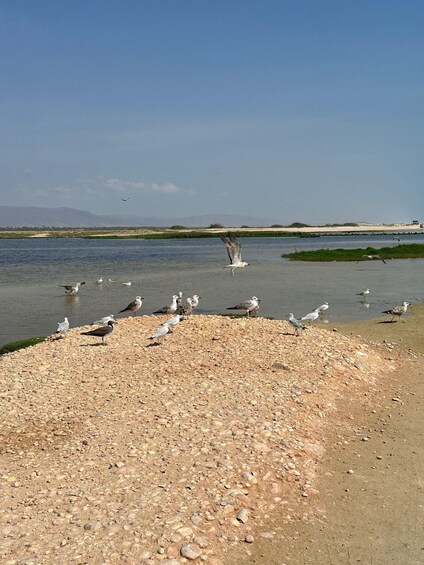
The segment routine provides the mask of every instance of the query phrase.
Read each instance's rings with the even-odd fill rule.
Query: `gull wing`
[[[228,255],[230,259],[231,263],[236,263],[241,261],[241,245],[234,233],[229,232],[226,236],[224,235],[220,236],[226,247]]]
[[[59,285],[59,286],[63,287],[67,290],[69,291],[73,289],[75,287],[72,285]]]

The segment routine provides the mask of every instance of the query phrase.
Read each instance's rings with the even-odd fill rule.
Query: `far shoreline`
[[[369,224],[347,225],[313,226],[290,227],[280,226],[267,227],[229,226],[198,227],[188,228],[183,226],[173,227],[118,227],[114,228],[104,227],[91,227],[69,228],[65,227],[39,228],[33,228],[29,227],[12,229],[0,227],[0,239],[53,238],[144,238],[148,239],[161,238],[195,238],[214,237],[229,231],[233,232],[243,237],[315,237],[337,235],[343,236],[356,235],[384,234],[397,235],[407,235],[424,234],[424,229],[416,224],[402,224]]]

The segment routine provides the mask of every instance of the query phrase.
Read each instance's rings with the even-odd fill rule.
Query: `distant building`
[[[420,222],[417,220],[412,220],[412,225],[420,225]]]

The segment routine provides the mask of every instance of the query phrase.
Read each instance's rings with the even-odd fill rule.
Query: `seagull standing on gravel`
[[[299,330],[305,330],[306,328],[306,326],[299,321],[299,320],[294,317],[293,313],[290,313],[289,316],[289,320],[288,320],[291,326],[294,327],[295,330],[295,334],[294,335],[298,336],[299,334]]]
[[[192,303],[192,305],[193,309],[197,308],[199,304],[200,296],[196,294],[194,294],[191,299]]]
[[[256,315],[259,309],[260,299],[253,295],[252,298],[238,304],[233,307],[226,308],[229,310],[245,310],[246,316]]]
[[[127,282],[123,282],[122,285],[129,287],[130,287],[132,283],[129,281]]]
[[[363,300],[366,300],[366,298],[370,293],[370,289],[366,289],[356,294],[357,296],[361,296]]]
[[[58,327],[55,333],[58,334],[67,332],[69,329],[69,322],[67,317],[65,317],[63,322],[58,322]]]
[[[319,315],[319,312],[316,310],[314,310],[301,318],[300,320],[309,322],[311,324],[318,319]]]
[[[234,275],[235,268],[241,268],[249,265],[249,263],[241,260],[241,245],[235,234],[230,232],[226,235],[221,235],[220,238],[224,243],[231,263],[224,268],[231,268],[231,274]]]
[[[162,324],[152,336],[147,339],[153,340],[157,340],[155,342],[158,346],[160,343],[160,339],[164,337],[169,331],[170,333],[170,328],[168,325]]]
[[[72,296],[77,294],[79,290],[80,286],[85,284],[85,282],[78,282],[74,285],[58,285],[65,288],[65,293],[68,295],[72,295]]]
[[[98,280],[97,278],[96,284],[101,285],[103,282],[103,277],[101,276]]]
[[[120,311],[118,313],[131,312],[135,314],[142,306],[143,297],[137,296],[134,301],[133,301],[126,307]]]
[[[172,333],[172,332],[171,328],[177,325],[182,319],[181,315],[177,314],[162,324],[163,326],[167,326],[169,328],[169,332]]]
[[[192,299],[188,297],[186,300],[186,304],[182,306],[180,311],[181,319],[185,319],[189,317],[192,313],[193,309]]]
[[[81,335],[86,335],[90,336],[101,337],[102,339],[102,345],[106,345],[105,341],[104,340],[106,336],[110,334],[113,330],[113,321],[109,321],[107,326],[102,326],[86,332],[81,332]]]
[[[93,325],[107,325],[109,321],[116,323],[116,321],[114,315],[112,314],[113,315],[106,316],[97,321],[93,322]]]
[[[177,306],[178,295],[173,295],[171,304],[167,306],[165,306],[154,312],[152,313],[157,314],[174,314],[177,310],[178,304]]]
[[[407,309],[410,304],[409,302],[404,301],[402,305],[400,306],[396,306],[389,310],[381,312],[383,313],[391,315],[392,315],[391,322],[393,321],[395,317],[399,317],[399,318],[404,314],[406,313]]]

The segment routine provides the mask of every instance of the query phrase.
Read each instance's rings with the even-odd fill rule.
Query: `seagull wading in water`
[[[142,304],[143,298],[139,296],[137,296],[134,301],[133,301],[125,308],[118,312],[120,313],[129,312],[135,313],[134,314],[141,308]]]
[[[235,268],[241,268],[249,265],[249,263],[241,260],[241,245],[234,233],[229,232],[227,235],[221,235],[220,238],[224,243],[231,263],[224,268],[230,268],[233,276]]]
[[[366,297],[370,294],[370,289],[366,289],[362,291],[361,292],[356,294],[357,296],[361,296],[365,301]]]
[[[389,310],[381,312],[383,313],[391,315],[392,315],[391,322],[393,321],[395,317],[399,317],[406,313],[407,309],[410,304],[409,302],[404,301],[402,305],[400,306],[396,306]]]
[[[259,299],[255,296],[252,297],[252,298],[238,304],[236,306],[227,308],[227,310],[245,310],[246,317],[247,316],[256,315],[256,314],[259,309],[260,299]]]
[[[102,344],[106,346],[106,344],[104,340],[106,336],[110,334],[113,330],[113,321],[109,321],[107,326],[102,326],[86,332],[81,332],[81,335],[86,335],[90,336],[101,337],[102,339]]]
[[[324,302],[323,304],[313,310],[317,312],[320,314],[321,314],[329,308],[329,304],[328,302]]]
[[[69,295],[75,295],[78,293],[80,286],[85,284],[85,282],[78,282],[74,285],[59,285],[65,288],[65,293]]]
[[[289,316],[289,320],[288,320],[291,326],[294,327],[295,330],[295,334],[294,335],[298,336],[299,334],[299,330],[305,330],[306,328],[306,326],[299,321],[299,320],[294,317],[293,313],[290,313]]]

